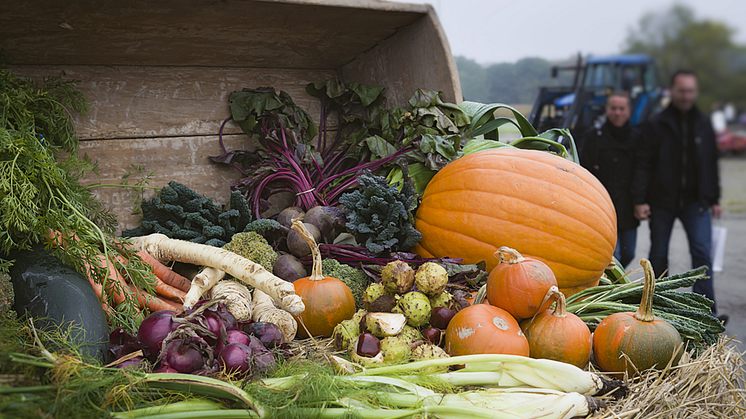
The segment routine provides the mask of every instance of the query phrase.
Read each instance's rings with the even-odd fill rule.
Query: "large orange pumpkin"
[[[501,148],[474,153],[455,160],[437,173],[427,186],[416,216],[415,227],[424,236],[414,251],[424,257],[462,257],[465,264],[486,261],[488,272],[498,263],[493,255],[501,245],[520,250],[523,255],[543,261],[552,269],[562,292],[567,296],[586,288],[597,285],[600,277],[611,261],[616,241],[616,216],[613,204],[604,186],[589,172],[578,164],[543,151]]]
[[[452,318],[447,327],[445,337],[445,348],[447,353],[453,356],[475,354],[507,354],[529,356],[529,344],[515,319],[506,311],[498,307],[485,304],[475,304],[462,309]]]

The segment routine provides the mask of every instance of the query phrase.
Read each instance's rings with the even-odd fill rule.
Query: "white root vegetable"
[[[192,280],[190,288],[185,297],[183,303],[183,308],[186,310],[190,309],[201,299],[202,295],[209,291],[221,280],[225,277],[226,273],[218,269],[209,266],[202,269]]]
[[[228,312],[232,314],[238,322],[243,322],[248,321],[252,319],[252,312],[251,308],[252,302],[252,297],[250,292],[244,285],[234,281],[229,280],[218,282],[208,293],[212,299],[224,298],[223,302]]]
[[[258,289],[254,290],[252,305],[252,320],[259,322],[267,322],[276,324],[284,333],[286,341],[293,340],[297,332],[298,325],[296,320],[291,314],[284,310],[276,307],[272,299],[265,293]]]
[[[226,250],[207,245],[169,238],[162,234],[155,233],[147,236],[133,238],[132,241],[135,247],[148,253],[160,261],[176,261],[215,268],[231,275],[237,280],[260,290],[279,303],[282,308],[293,314],[298,314],[304,311],[305,307],[300,296],[296,295],[294,285],[277,277],[257,263]]]

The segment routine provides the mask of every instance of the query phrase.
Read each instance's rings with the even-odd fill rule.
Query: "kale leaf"
[[[368,170],[364,170],[357,180],[360,186],[357,190],[340,196],[340,203],[344,205],[344,210],[347,221],[346,226],[352,235],[371,252],[378,253],[385,251],[406,251],[415,246],[423,236],[414,227],[414,220],[413,211],[417,208],[419,197],[407,175],[407,170],[404,166],[405,173],[401,186],[401,193],[396,185],[390,186],[386,178],[374,175]]]

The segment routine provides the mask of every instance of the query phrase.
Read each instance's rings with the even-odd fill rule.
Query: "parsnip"
[[[297,323],[294,317],[288,312],[282,309],[276,307],[272,299],[265,293],[258,289],[254,290],[252,302],[252,320],[259,322],[267,322],[276,324],[283,332],[287,341],[293,340],[297,332]]]
[[[131,239],[133,243],[139,250],[145,251],[160,261],[176,261],[215,268],[231,275],[237,280],[260,290],[279,303],[282,308],[293,314],[298,314],[304,311],[305,307],[300,297],[296,295],[293,284],[282,280],[266,270],[260,265],[250,260],[223,249],[201,244],[169,238],[162,234],[155,233],[150,235]]]
[[[183,303],[183,308],[186,310],[190,309],[201,299],[202,295],[211,290],[219,281],[225,277],[226,273],[218,269],[209,266],[203,268],[192,280],[190,288],[185,297]]]

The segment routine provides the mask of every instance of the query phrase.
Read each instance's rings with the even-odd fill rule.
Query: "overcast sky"
[[[629,30],[636,27],[642,15],[649,11],[668,10],[675,2],[667,0],[627,0],[619,1],[595,0],[393,0],[411,3],[428,3],[433,5],[444,28],[454,56],[461,55],[473,59],[482,64],[502,62],[514,62],[523,57],[540,57],[548,59],[564,59],[580,52],[585,56],[589,54],[602,55],[620,52]],[[735,30],[734,41],[746,46],[746,0],[678,0],[678,4],[686,5],[694,9],[696,19],[710,19],[723,22]]]

